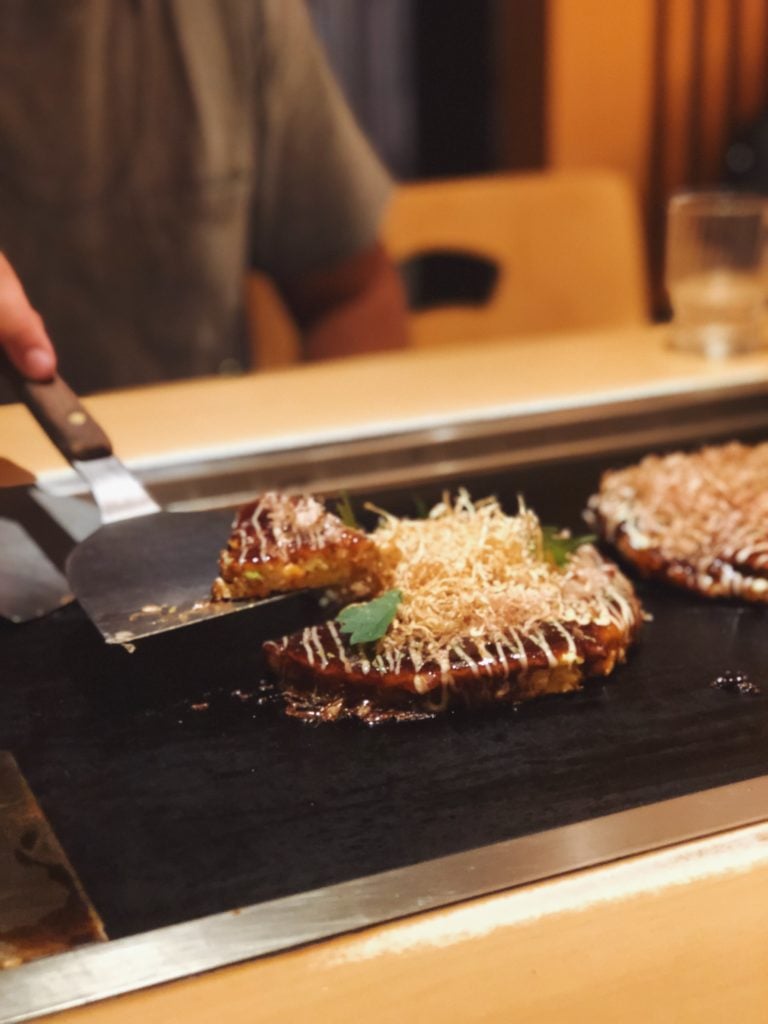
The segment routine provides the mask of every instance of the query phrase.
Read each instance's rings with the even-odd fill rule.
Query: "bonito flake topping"
[[[561,569],[547,556],[539,518],[521,502],[518,515],[505,515],[495,497],[473,503],[466,491],[461,490],[453,503],[448,497],[433,508],[425,520],[402,519],[383,512],[381,523],[372,536],[380,554],[383,587],[401,590],[403,596],[394,621],[380,644],[381,654],[406,648],[416,667],[455,644],[467,639],[490,642],[506,637],[511,626],[525,633],[541,622],[602,623],[620,620],[626,626],[634,617],[624,597],[615,589],[616,578],[590,544],[576,550]]]

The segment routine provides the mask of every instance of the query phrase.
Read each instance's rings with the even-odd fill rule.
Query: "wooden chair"
[[[245,305],[252,365],[254,369],[264,370],[299,363],[301,350],[299,330],[270,278],[261,272],[253,271],[247,275],[245,283]]]
[[[649,305],[640,221],[635,199],[627,180],[609,171],[494,175],[400,185],[396,190],[383,224],[383,239],[399,264],[430,253],[463,253],[489,260],[499,268],[496,285],[484,306],[456,304],[411,313],[412,344],[423,346],[539,332],[633,325],[649,321]],[[256,273],[249,275],[246,292],[254,365],[263,369],[296,362],[300,351],[297,328],[268,278]]]
[[[473,306],[450,305],[412,312],[412,339],[416,346],[433,346],[450,342],[560,330],[571,330],[640,324],[649,320],[649,305],[640,218],[629,182],[611,171],[508,174],[408,184],[397,188],[384,222],[383,239],[399,264],[430,253],[464,253],[490,260],[499,268],[496,283],[485,305]]]

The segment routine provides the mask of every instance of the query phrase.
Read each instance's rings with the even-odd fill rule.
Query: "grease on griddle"
[[[287,715],[315,725],[324,723],[356,719],[370,726],[393,722],[412,722],[435,718],[435,713],[413,708],[378,706],[368,699],[351,700],[342,695],[330,700],[327,695],[289,690],[283,690],[284,708]]]
[[[242,717],[243,711],[252,716],[252,710],[277,703],[277,695],[274,683],[265,679],[257,679],[249,690],[238,689],[230,690],[207,690],[174,706],[175,711],[184,714],[189,711],[195,712],[195,717],[202,717],[208,713],[213,717]]]
[[[711,688],[718,689],[738,695],[744,695],[753,696],[761,694],[762,691],[760,686],[753,682],[745,672],[726,670],[718,676],[709,684]]]
[[[273,707],[282,707],[282,702],[272,681],[257,678],[247,689],[206,689],[187,695],[180,699],[176,698],[161,706],[148,709],[145,713],[156,719],[164,720],[176,726],[206,731],[237,725],[256,718]]]

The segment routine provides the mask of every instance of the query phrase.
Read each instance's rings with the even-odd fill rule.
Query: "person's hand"
[[[41,318],[31,306],[16,274],[7,259],[0,252],[0,349],[4,350],[12,363],[26,378],[33,380],[45,380],[51,377],[56,369],[56,355]]]

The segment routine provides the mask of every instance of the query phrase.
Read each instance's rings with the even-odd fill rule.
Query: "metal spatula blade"
[[[140,518],[129,519],[101,528],[75,548],[67,562],[67,576],[80,604],[109,643],[129,643],[137,639],[264,604],[284,597],[238,601],[214,601],[210,599],[211,586],[216,574],[217,554],[228,534],[232,515],[230,510],[215,509],[201,512],[163,512]]]
[[[0,616],[16,623],[26,622],[46,614],[66,604],[71,598],[70,585],[66,579],[19,523],[0,516]]]
[[[25,381],[6,364],[5,371],[14,381],[21,397],[61,453],[86,480],[99,507],[103,525],[72,550],[67,562],[67,577],[77,599],[108,642],[123,643],[211,618],[236,612],[286,597],[228,602],[210,600],[211,588],[217,572],[218,556],[229,535],[232,511],[218,509],[210,512],[164,513],[129,470],[114,456],[110,440],[58,374],[45,383]]]

